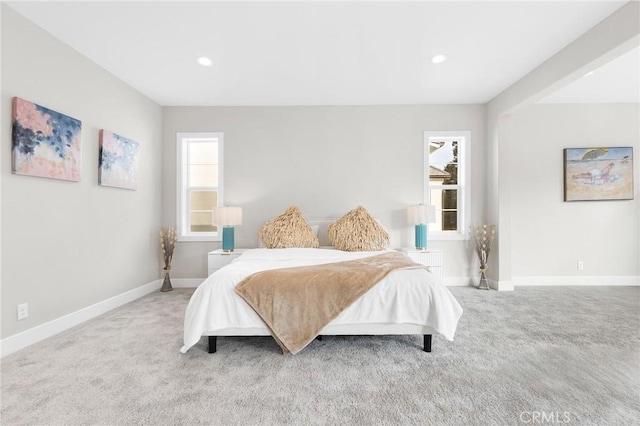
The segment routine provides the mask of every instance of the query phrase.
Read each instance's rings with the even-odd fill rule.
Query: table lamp
[[[435,206],[431,205],[426,205],[421,204],[407,207],[407,216],[408,222],[415,225],[415,247],[419,250],[425,250],[427,246],[427,223],[435,223]]]
[[[214,208],[213,217],[213,224],[222,227],[222,250],[225,252],[230,252],[234,251],[234,226],[241,225],[242,223],[242,207],[230,207],[226,206],[224,207],[220,207]]]

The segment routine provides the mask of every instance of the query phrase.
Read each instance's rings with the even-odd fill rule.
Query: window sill
[[[222,241],[221,236],[211,235],[183,235],[178,238],[177,242],[218,242]]]

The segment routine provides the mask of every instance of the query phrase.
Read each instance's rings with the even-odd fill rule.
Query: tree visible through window
[[[466,234],[464,226],[468,222],[466,208],[468,204],[465,200],[467,188],[464,153],[468,143],[468,132],[460,132],[455,135],[451,132],[434,133],[425,131],[425,165],[428,165],[428,182],[425,182],[425,202],[434,205],[436,209],[436,223],[429,225],[430,233]]]

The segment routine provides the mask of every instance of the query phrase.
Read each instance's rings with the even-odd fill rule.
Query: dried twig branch
[[[472,226],[471,232],[475,242],[476,251],[480,262],[480,267],[481,271],[486,271],[488,259],[491,248],[491,244],[495,236],[495,225],[490,225],[484,224],[482,225]]]
[[[177,233],[174,227],[163,227],[160,231],[160,240],[163,253],[165,269],[169,269],[171,267],[171,263],[176,241],[177,241]]]

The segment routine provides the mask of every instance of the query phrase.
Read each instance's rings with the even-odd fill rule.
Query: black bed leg
[[[215,353],[217,349],[217,336],[208,336],[208,353]]]
[[[423,351],[426,352],[431,352],[432,335],[424,335],[424,346]]]

